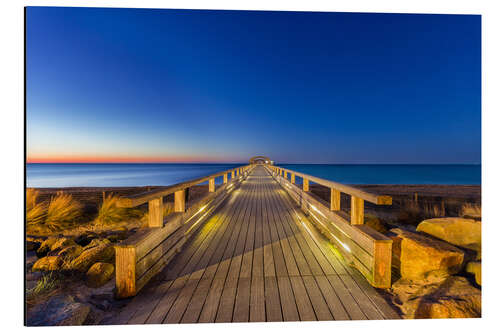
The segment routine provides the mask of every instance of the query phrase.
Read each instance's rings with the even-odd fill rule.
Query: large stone
[[[465,277],[452,276],[447,278],[434,278],[415,281],[403,279],[399,280],[393,284],[392,289],[394,296],[394,303],[401,309],[404,318],[475,318],[481,316],[481,291],[470,284]]]
[[[481,222],[472,219],[458,218],[435,218],[422,221],[417,227],[417,231],[425,233],[445,241],[451,244],[473,250],[477,252],[480,256],[481,248]]]
[[[76,302],[74,298],[70,296],[59,295],[51,298],[46,302],[40,303],[28,311],[27,320],[27,326],[63,326],[82,325],[90,312],[90,306]]]
[[[472,261],[467,264],[466,269],[467,272],[472,274],[475,276],[475,280],[478,285],[481,285],[481,262],[479,261]]]
[[[86,275],[86,282],[87,286],[94,288],[98,288],[102,286],[108,282],[113,276],[114,271],[114,267],[112,264],[100,262],[97,262],[89,269]]]
[[[83,251],[83,247],[75,244],[61,249],[59,250],[49,252],[49,256],[52,252],[56,252],[56,255],[62,259],[63,263],[61,268],[67,270],[67,269],[71,269],[71,264],[73,260],[80,256]]]
[[[462,267],[464,259],[464,252],[461,250],[445,242],[399,228],[395,228],[390,230],[389,236],[393,239],[393,266],[399,270],[402,278],[413,280],[417,280],[425,278],[431,275],[446,276],[458,273]]]
[[[104,240],[97,239],[93,239],[91,243],[83,248],[83,252],[68,265],[68,268],[71,269],[77,270],[84,273],[96,262],[113,262],[115,252],[114,248],[109,240],[103,239]]]
[[[47,253],[51,251],[52,246],[55,244],[58,239],[57,237],[50,237],[43,241],[37,251],[37,255],[39,258],[43,257],[48,254]]]
[[[36,261],[32,268],[32,271],[52,271],[59,270],[63,263],[63,259],[57,256],[45,256]]]
[[[57,251],[70,246],[74,246],[77,245],[72,238],[62,237],[60,238],[58,238],[52,245],[50,249],[52,251]]]

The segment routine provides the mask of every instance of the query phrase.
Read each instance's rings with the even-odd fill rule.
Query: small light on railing
[[[202,207],[193,215],[187,220],[183,223],[187,223],[197,215],[205,209],[208,205],[208,203]]]
[[[322,216],[325,217],[325,215],[316,207],[314,205],[310,205],[313,210],[314,210]]]
[[[208,211],[200,217],[185,233],[186,234],[188,234],[202,219],[211,211]]]
[[[349,252],[351,252],[351,250],[348,245],[343,242],[331,232],[328,229],[311,211],[311,216],[327,230],[329,234],[330,235],[339,243],[340,243],[342,247],[343,247]],[[302,220],[301,222],[303,223]],[[310,232],[309,229],[308,231]]]

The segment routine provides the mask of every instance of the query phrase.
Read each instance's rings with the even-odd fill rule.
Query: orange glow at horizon
[[[70,156],[28,156],[26,162],[27,163],[204,163],[209,162],[218,163],[230,163],[238,160],[222,159],[212,156],[82,156],[72,155]]]

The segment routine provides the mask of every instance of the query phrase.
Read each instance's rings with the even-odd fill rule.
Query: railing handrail
[[[322,185],[326,187],[332,188],[344,193],[357,197],[369,202],[379,205],[392,205],[392,197],[385,195],[379,195],[371,193],[358,189],[354,187],[321,178],[277,166],[270,166],[282,170],[313,182]]]
[[[191,187],[196,185],[224,175],[230,173],[235,172],[239,169],[245,168],[251,165],[243,165],[238,167],[221,171],[217,173],[191,180],[171,185],[166,188],[159,189],[125,197],[122,197],[118,204],[120,208],[121,207],[128,208],[135,207],[148,202],[155,199],[161,198],[168,195]]]

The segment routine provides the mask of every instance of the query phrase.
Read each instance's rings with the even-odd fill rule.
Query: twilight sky
[[[481,163],[481,18],[473,15],[426,15],[174,10],[29,7],[26,14],[27,104],[27,162],[243,162],[253,155],[267,155],[277,162],[306,163]]]

